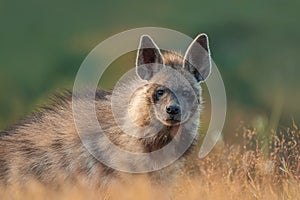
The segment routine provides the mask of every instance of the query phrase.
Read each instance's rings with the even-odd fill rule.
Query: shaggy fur
[[[99,188],[108,186],[115,181],[126,181],[131,175],[117,171],[103,164],[94,157],[100,156],[109,158],[112,162],[125,163],[132,169],[136,169],[143,165],[149,164],[142,160],[134,160],[128,163],[126,159],[110,151],[109,146],[103,142],[103,135],[94,127],[87,127],[86,131],[83,136],[79,137],[73,118],[72,108],[72,96],[71,92],[66,92],[62,95],[56,96],[52,105],[45,107],[18,124],[0,134],[0,180],[2,184],[24,184],[29,180],[33,179],[45,184],[54,186],[58,183],[78,181]],[[95,101],[97,118],[104,132],[114,144],[127,151],[148,153],[165,147],[176,135],[179,128],[181,132],[179,141],[183,142],[190,139],[198,131],[200,115],[199,103],[201,103],[201,90],[198,79],[184,67],[184,61],[182,56],[173,52],[163,52],[163,56],[156,47],[152,47],[156,52],[144,52],[140,45],[138,56],[140,62],[160,62],[171,67],[171,68],[153,70],[150,75],[145,72],[134,78],[122,87],[114,92],[119,101],[115,108],[119,112],[122,125],[132,134],[126,134],[115,121],[111,107],[112,94],[100,89],[96,91]],[[164,121],[160,116],[167,116],[161,109],[178,100],[171,91],[184,91],[182,77],[190,84],[196,96],[191,102],[193,113],[185,113],[182,106],[181,117],[186,114],[186,121],[182,121],[181,126]],[[187,154],[192,150],[196,138],[192,138],[193,144],[176,162],[162,170],[145,174],[152,180],[158,183],[172,180],[172,176],[180,169]],[[86,100],[82,98],[73,98],[78,103],[82,106],[81,116],[84,121],[90,119],[84,107]],[[169,85],[170,90],[165,89],[164,98],[158,99],[155,95],[162,85]],[[160,127],[158,134],[143,138],[131,136],[147,136],[158,127],[148,126],[153,122]],[[81,143],[84,137],[89,138],[88,148],[93,150],[94,156]],[[128,102],[123,102],[129,91],[137,87],[138,89],[132,93],[128,107]],[[178,74],[170,73],[171,69],[176,70]],[[174,149],[175,153],[181,149]]]

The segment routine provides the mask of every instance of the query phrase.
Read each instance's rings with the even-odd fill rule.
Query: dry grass
[[[110,199],[123,199],[127,200],[136,199],[182,199],[186,200],[191,199],[247,199],[299,199],[300,189],[300,133],[297,126],[293,125],[292,127],[284,130],[273,131],[272,135],[267,138],[261,138],[254,128],[254,130],[243,128],[239,131],[239,135],[242,145],[236,145],[220,144],[207,157],[201,160],[195,159],[196,155],[192,155],[178,181],[175,188],[172,193],[169,186],[153,189],[151,185],[141,179],[136,179],[131,183],[127,185],[115,185],[111,188],[109,193]],[[54,190],[44,187],[37,183],[32,182],[24,188],[13,186],[0,190],[0,199],[26,199],[30,200],[51,199],[63,200],[68,199],[76,200],[91,199],[105,199],[103,193],[87,188],[80,184],[74,185],[70,185]]]

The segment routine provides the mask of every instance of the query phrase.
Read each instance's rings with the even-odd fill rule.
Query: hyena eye
[[[156,91],[156,95],[157,97],[161,97],[165,92],[165,91],[161,89]]]

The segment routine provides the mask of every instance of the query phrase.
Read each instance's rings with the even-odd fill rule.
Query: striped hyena
[[[98,89],[94,99],[97,119],[102,129],[101,131],[89,124],[89,114],[85,110],[86,99],[80,95],[76,97],[70,92],[66,92],[62,95],[56,96],[53,103],[30,116],[20,123],[1,133],[0,138],[0,182],[5,185],[24,183],[32,179],[48,185],[64,182],[79,180],[93,186],[100,187],[116,181],[122,181],[124,173],[99,161],[104,158],[109,164],[126,168],[128,172],[151,172],[144,175],[149,176],[151,180],[158,182],[170,180],[183,163],[184,159],[194,146],[200,122],[201,88],[199,83],[207,78],[211,69],[211,62],[207,36],[201,33],[190,45],[184,56],[177,53],[160,50],[149,36],[142,36],[137,54],[136,65],[136,73],[137,77],[132,79],[117,89],[113,93]],[[112,143],[127,152],[142,153],[145,157],[127,157],[111,149]],[[74,102],[81,106],[80,115],[83,122],[75,125],[73,117],[72,104]],[[174,161],[171,156],[178,159],[168,167],[159,165],[171,157],[170,163]],[[161,150],[170,143],[175,144],[165,151],[161,151],[158,157],[151,153]],[[118,100],[112,109],[111,102],[113,97]],[[85,131],[79,134],[77,125],[83,127]],[[131,90],[129,102],[125,102]],[[104,136],[110,139],[110,143],[105,140]],[[118,121],[113,113],[118,113]]]

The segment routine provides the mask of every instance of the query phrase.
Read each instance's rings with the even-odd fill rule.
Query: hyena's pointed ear
[[[137,54],[136,63],[136,71],[139,77],[144,80],[150,80],[153,76],[153,75],[159,71],[162,65],[164,65],[163,58],[162,54],[157,46],[153,41],[150,36],[146,35],[142,35],[144,36],[141,36],[140,42]]]
[[[202,82],[206,80],[206,79],[209,75],[211,71],[211,62],[209,45],[208,38],[206,34],[199,34],[190,45],[188,48],[184,57],[183,67],[189,71],[191,73],[192,73],[198,82]]]

